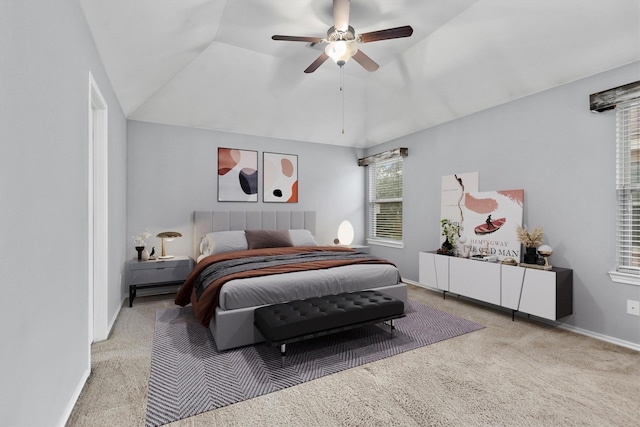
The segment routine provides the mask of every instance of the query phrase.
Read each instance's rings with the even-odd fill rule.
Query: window
[[[369,186],[368,199],[368,243],[386,245],[396,247],[403,247],[402,241],[403,201],[403,164],[402,157],[398,155],[392,158],[370,163],[368,167]]]
[[[617,177],[616,181],[617,201],[617,272],[622,273],[630,273],[636,275],[640,274],[640,99],[631,102],[617,105]]]

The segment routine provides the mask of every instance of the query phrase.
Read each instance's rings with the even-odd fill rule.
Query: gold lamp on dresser
[[[165,249],[165,240],[167,241],[171,241],[178,237],[182,237],[181,233],[173,231],[168,231],[164,232],[158,233],[156,237],[162,239],[161,255],[158,259],[170,259],[174,257],[173,255],[167,255]]]

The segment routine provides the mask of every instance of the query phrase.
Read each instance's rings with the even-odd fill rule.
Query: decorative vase
[[[442,244],[440,249],[438,249],[438,253],[450,255],[454,253],[454,247],[447,237],[446,238],[446,239]]]
[[[150,257],[150,255],[147,249],[146,248],[142,251],[141,256],[142,261],[148,261]]]
[[[135,248],[138,254],[138,258],[137,256],[138,261],[141,261],[142,259],[142,252],[145,248],[145,246],[136,246]]]
[[[537,249],[534,247],[526,247],[525,249],[526,251],[524,257],[524,263],[529,264],[536,264],[538,258],[537,253]]]

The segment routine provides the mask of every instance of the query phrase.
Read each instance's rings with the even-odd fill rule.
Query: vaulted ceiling
[[[381,66],[376,72],[368,72],[352,59],[342,70],[330,59],[312,74],[302,73],[323,51],[302,42],[272,41],[273,34],[324,37],[333,20],[331,0],[79,0],[107,72],[126,116],[130,119],[286,139],[359,147],[368,147],[528,95],[640,60],[640,0],[351,0],[350,23],[357,34],[411,24],[414,30],[412,37],[363,44],[358,47]],[[344,91],[339,90],[344,78]]]

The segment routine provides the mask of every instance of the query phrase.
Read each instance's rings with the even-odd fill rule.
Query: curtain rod
[[[397,148],[392,150],[391,150],[380,153],[362,158],[358,160],[358,166],[367,166],[372,163],[380,162],[381,161],[398,157],[408,157],[408,148]]]
[[[592,112],[601,112],[614,109],[617,105],[619,103],[636,99],[640,99],[640,81],[632,83],[596,93],[590,95],[590,108]]]

